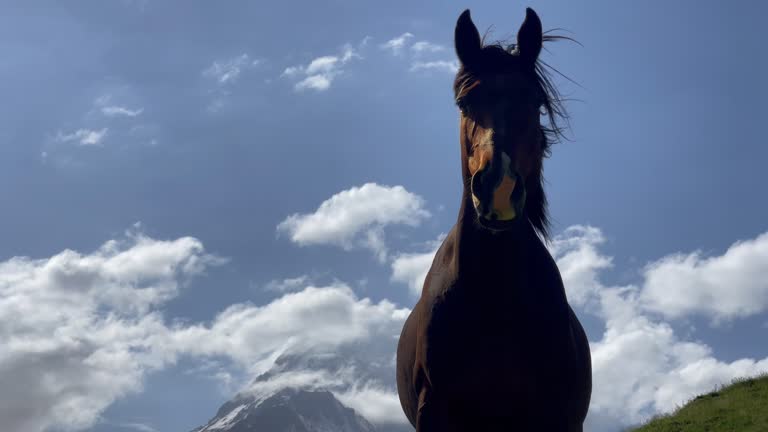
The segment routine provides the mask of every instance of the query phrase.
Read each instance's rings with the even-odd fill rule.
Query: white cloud
[[[644,307],[670,318],[678,318],[694,314],[700,314],[710,317],[716,322],[755,315],[768,310],[768,232],[754,239],[735,243],[723,255],[704,258],[700,252],[671,255],[648,265],[644,271],[645,281],[640,299]]]
[[[412,294],[418,296],[421,292],[425,278],[434,258],[436,250],[424,253],[417,253],[401,254],[396,257],[391,264],[392,268],[392,280],[406,283]]]
[[[101,112],[106,116],[113,117],[122,116],[131,117],[135,117],[143,113],[143,108],[140,108],[133,110],[125,107],[113,105],[111,106],[105,106],[101,108]]]
[[[143,113],[143,108],[132,109],[115,104],[110,104],[113,98],[113,95],[109,93],[105,93],[94,100],[94,105],[99,108],[100,112],[104,115],[110,117],[116,117],[120,116],[129,117],[135,117]],[[119,89],[121,93],[125,93],[126,89]]]
[[[568,281],[566,285],[569,303],[574,306],[583,307],[587,306],[587,302],[595,299],[601,286],[597,279],[599,271],[611,268],[611,258],[600,254],[597,247],[606,241],[600,229],[593,227],[576,225],[567,228],[562,234],[553,238],[548,247],[552,256],[556,258],[559,270],[564,281]]]
[[[383,186],[373,183],[367,183],[360,187],[354,187],[340,192],[323,202],[315,212],[307,214],[293,214],[278,224],[277,231],[288,234],[293,242],[302,246],[322,244],[336,245],[348,250],[358,247],[366,247],[374,251],[378,257],[387,256],[381,230],[388,225],[398,225],[416,226],[431,214],[424,208],[424,200],[419,196],[408,191],[401,186]]]
[[[445,50],[444,46],[436,44],[426,41],[420,41],[415,43],[411,46],[411,50],[415,53],[418,54],[432,52],[440,52]]]
[[[77,430],[92,426],[108,406],[121,397],[141,391],[146,372],[163,369],[183,355],[207,362],[204,368],[215,377],[231,380],[235,370],[222,368],[218,359],[224,359],[252,377],[269,369],[280,355],[338,351],[340,347],[384,340],[394,341],[409,311],[384,300],[379,302],[358,298],[349,286],[339,282],[323,287],[308,286],[298,292],[286,294],[266,305],[234,304],[207,323],[166,325],[159,308],[178,293],[179,288],[187,279],[224,260],[205,253],[199,240],[189,237],[165,241],[152,239],[136,232],[131,232],[123,239],[108,241],[93,253],[85,254],[67,250],[47,259],[13,258],[0,264],[0,368],[0,415],[7,429],[22,432],[40,432],[52,428]],[[303,375],[285,375],[261,386],[293,386],[329,384],[341,378],[347,385],[356,381],[355,375],[321,375],[310,371]]]
[[[87,146],[100,145],[107,134],[108,130],[106,127],[99,130],[80,129],[70,134],[64,134],[59,131],[56,137],[56,141],[64,143],[66,142],[77,141],[79,145]]]
[[[576,226],[568,229],[561,235],[556,237],[550,247],[560,267],[569,299],[573,304],[584,305],[605,322],[605,331],[600,340],[591,343],[593,371],[593,392],[588,425],[591,430],[615,430],[622,426],[639,423],[653,415],[670,411],[697,394],[706,392],[737,377],[752,375],[768,370],[768,357],[761,360],[743,359],[727,362],[718,360],[709,346],[701,342],[686,341],[676,334],[669,323],[654,319],[643,306],[644,285],[619,287],[605,286],[599,281],[598,272],[610,266],[611,259],[599,253],[595,247],[605,240],[597,228]],[[670,287],[667,294],[674,295],[674,288]]]
[[[294,370],[276,374],[267,379],[263,379],[257,380],[250,384],[244,392],[249,394],[255,396],[257,400],[263,400],[268,398],[275,393],[284,389],[298,389],[314,391],[343,386],[351,379],[350,370],[344,370],[332,372],[321,369],[319,370]]]
[[[296,83],[294,87],[297,91],[308,89],[312,89],[320,91],[326,90],[330,88],[333,76],[329,74],[318,74],[309,76]]]
[[[386,243],[384,230],[382,226],[371,226],[364,234],[361,240],[363,246],[372,251],[379,262],[382,263],[386,262],[388,255],[388,251]]]
[[[328,390],[334,393],[342,403],[355,409],[370,421],[376,423],[401,423],[406,422],[393,387],[385,384],[391,384],[390,364],[382,370],[378,361],[391,355],[405,320],[411,310],[397,307],[386,299],[376,303],[367,298],[360,299],[345,283],[337,282],[324,287],[308,286],[301,291],[285,295],[264,306],[245,304],[232,306],[223,312],[208,326],[194,326],[177,331],[174,344],[179,350],[193,355],[215,357],[223,356],[233,360],[252,377],[259,377],[239,389],[239,393],[255,396],[258,402],[285,388],[309,390]],[[210,342],[204,345],[198,344],[201,338]],[[269,375],[260,375],[268,370]]]
[[[244,69],[258,65],[261,60],[251,60],[248,54],[245,53],[230,59],[214,61],[211,65],[203,71],[203,76],[215,79],[220,84],[230,84],[236,82]]]
[[[39,432],[50,428],[81,429],[93,424],[105,408],[118,398],[141,390],[143,378],[147,371],[159,369],[175,358],[162,343],[168,331],[154,307],[175,295],[182,281],[222,261],[205,253],[200,242],[190,237],[166,241],[156,240],[132,232],[125,239],[109,241],[93,253],[84,255],[68,249],[48,259],[16,257],[0,263],[0,356],[0,415],[5,429],[21,432]]]
[[[374,383],[367,383],[354,385],[343,391],[334,392],[334,395],[345,405],[354,409],[369,421],[375,424],[409,424],[408,420],[403,411],[400,402],[398,394],[391,389],[386,388]]]
[[[435,255],[445,237],[445,234],[441,234],[436,241],[432,242],[428,247],[429,251],[421,253],[401,253],[395,257],[391,263],[392,273],[391,280],[407,284],[412,295],[420,296],[424,282]]]
[[[762,360],[742,359],[731,362],[720,361],[713,356],[712,349],[706,344],[681,340],[668,323],[653,320],[640,312],[637,302],[637,292],[631,288],[605,288],[601,293],[602,315],[606,321],[606,330],[601,340],[592,344],[593,388],[592,410],[626,424],[642,422],[654,414],[669,412],[695,395],[713,390],[718,385],[730,382],[734,378],[754,375],[768,370],[768,356]]]
[[[292,77],[297,75],[299,74],[303,71],[303,67],[301,66],[292,66],[286,68],[281,75],[282,76]]]
[[[342,345],[366,340],[376,335],[399,335],[400,327],[410,310],[398,308],[387,300],[374,304],[369,298],[358,299],[350,287],[342,283],[337,283],[324,287],[307,287],[301,291],[287,294],[263,306],[237,304],[229,307],[217,316],[211,325],[194,325],[174,332],[174,344],[179,350],[192,355],[217,356],[227,356],[255,376],[269,368],[280,355],[291,353],[297,354],[311,351],[332,349]],[[207,344],[200,344],[199,340],[206,340]]]
[[[305,69],[305,74],[312,75],[322,73],[327,73],[331,71],[336,68],[338,63],[341,59],[335,56],[324,56],[315,59],[311,61],[309,65]]]
[[[264,287],[265,290],[270,291],[277,292],[281,292],[281,293],[294,291],[298,289],[306,287],[310,280],[307,275],[304,275],[293,278],[289,278],[280,280],[274,279],[268,282]]]
[[[454,61],[449,61],[440,60],[436,61],[417,61],[413,62],[411,66],[410,71],[414,72],[419,71],[439,71],[443,72],[456,73],[459,67],[458,62]]]
[[[391,51],[393,55],[399,55],[403,50],[406,45],[407,41],[414,37],[414,35],[408,32],[406,32],[397,37],[393,38],[380,45],[381,50],[382,49]]]
[[[356,58],[360,58],[359,54],[354,50],[350,44],[346,44],[339,55],[322,56],[314,59],[306,66],[301,65],[288,67],[282,72],[281,77],[294,78],[304,77],[293,86],[296,91],[300,91],[310,89],[318,91],[323,91],[329,88],[336,77],[343,73],[343,66]]]

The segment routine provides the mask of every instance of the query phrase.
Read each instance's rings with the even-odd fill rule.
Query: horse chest
[[[557,369],[564,358],[567,348],[564,342],[568,330],[567,319],[567,304],[561,313],[556,304],[552,305],[546,293],[547,287],[538,287],[540,292],[533,295],[522,295],[511,290],[492,297],[475,295],[471,292],[459,290],[449,291],[438,301],[434,303],[424,335],[427,348],[426,365],[435,384],[447,389],[454,388],[457,394],[478,391],[488,392],[490,387],[509,398],[515,392],[510,390],[515,389],[523,395],[543,389],[542,383],[552,371]]]

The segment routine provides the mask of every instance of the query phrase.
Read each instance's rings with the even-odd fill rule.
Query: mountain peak
[[[268,397],[258,399],[253,396],[241,395],[222,405],[214,418],[195,432],[242,432],[249,431],[332,432],[375,432],[376,428],[352,409],[341,404],[331,392],[324,390],[312,391],[287,388],[275,393]]]

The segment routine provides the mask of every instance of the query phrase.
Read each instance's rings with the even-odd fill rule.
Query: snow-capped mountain
[[[363,359],[356,356],[335,353],[321,354],[316,353],[309,355],[285,355],[278,358],[270,369],[258,377],[245,389],[231,400],[222,405],[216,414],[207,424],[196,429],[191,432],[242,432],[247,431],[270,432],[405,432],[414,430],[409,425],[397,424],[374,425],[353,409],[341,403],[333,393],[343,393],[355,383],[376,383],[394,390],[394,370],[392,362],[373,359]]]
[[[243,432],[248,431],[271,432],[377,432],[376,428],[352,409],[344,406],[328,391],[315,391],[284,389],[265,399],[261,400],[253,396],[235,398],[222,406],[214,418],[209,421],[207,425],[197,429],[196,432]]]

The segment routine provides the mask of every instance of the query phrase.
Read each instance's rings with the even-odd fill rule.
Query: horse
[[[538,15],[528,7],[515,44],[505,47],[500,43],[484,44],[467,8],[459,17],[455,29],[455,50],[460,64],[454,82],[455,100],[460,112],[459,121],[463,192],[457,221],[438,249],[423,284],[422,294],[405,322],[397,345],[396,372],[398,394],[404,413],[417,432],[506,431],[582,431],[589,405],[592,385],[590,350],[586,333],[568,303],[559,271],[544,242],[549,240],[549,223],[542,171],[543,159],[549,155],[550,146],[562,131],[554,120],[567,116],[557,90],[539,57],[544,42],[565,37],[545,35]],[[541,125],[541,115],[549,115],[549,126]]]

